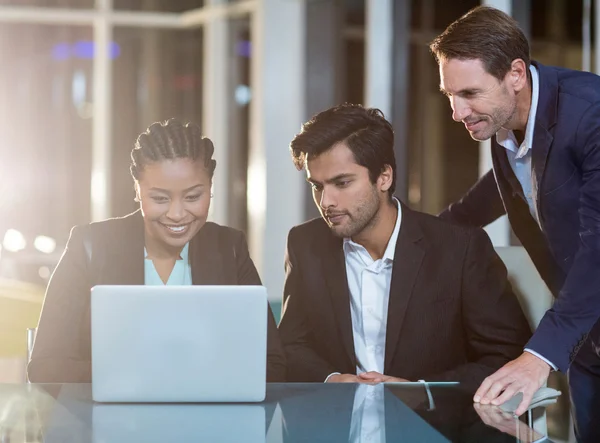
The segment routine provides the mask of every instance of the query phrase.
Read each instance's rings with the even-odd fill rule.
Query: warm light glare
[[[52,238],[45,236],[37,236],[34,241],[34,247],[39,251],[45,253],[50,254],[54,252],[56,248],[56,241]]]
[[[4,249],[8,251],[15,252],[25,249],[26,245],[26,241],[22,233],[14,229],[10,229],[6,231],[3,242]]]
[[[263,218],[266,211],[266,201],[267,197],[266,182],[266,165],[264,161],[255,159],[256,160],[249,163],[248,171],[247,204],[248,211],[252,219]]]
[[[45,280],[49,279],[51,272],[50,274],[50,270],[47,266],[43,266],[39,268],[38,275],[44,280]]]
[[[93,220],[97,221],[101,219],[106,218],[103,211],[106,205],[107,198],[106,191],[106,178],[105,174],[101,171],[96,171],[92,173],[91,188],[91,193]]]

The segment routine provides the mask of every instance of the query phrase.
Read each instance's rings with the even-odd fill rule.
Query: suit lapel
[[[558,81],[556,73],[540,64],[533,62],[538,71],[539,83],[539,94],[534,131],[534,137],[532,149],[532,177],[534,189],[536,192],[536,203],[538,214],[540,214],[541,208],[541,200],[543,180],[548,156],[550,151],[553,140],[553,136],[550,131],[556,123],[557,119],[558,105]]]
[[[350,299],[343,246],[343,240],[335,237],[331,234],[331,240],[329,244],[321,246],[325,248],[323,256],[325,276],[329,290],[338,327],[340,331],[344,347],[352,363],[353,367],[356,367],[356,358],[354,346],[350,304]]]
[[[192,283],[195,285],[221,285],[225,284],[223,270],[220,265],[223,261],[221,255],[222,254],[218,245],[218,237],[215,235],[211,235],[211,225],[206,224],[190,242],[189,252],[189,256],[192,273]]]
[[[110,239],[95,239],[92,249],[101,242],[113,241],[117,243],[112,247],[108,248],[108,260],[106,264],[107,268],[105,275],[109,284],[120,285],[142,285],[145,283],[144,272],[144,227],[143,218],[139,210],[126,218],[126,222],[125,229],[114,237]]]
[[[407,309],[425,254],[424,246],[421,241],[423,234],[418,222],[417,217],[406,205],[402,204],[402,220],[395,251],[389,298],[386,338],[384,372],[388,373],[391,367],[399,339],[403,322]]]
[[[541,197],[542,193],[541,186],[545,171],[547,160],[553,139],[553,137],[548,130],[539,123],[536,123],[534,134],[534,139],[532,153],[532,182],[535,195],[538,214],[540,214],[541,206]]]
[[[497,143],[494,136],[492,143],[492,161],[496,177],[497,183],[502,182],[507,183],[510,187],[511,196],[520,196],[523,201],[525,199],[520,182],[518,180],[509,162],[506,149]],[[502,180],[498,180],[498,175],[502,176]]]

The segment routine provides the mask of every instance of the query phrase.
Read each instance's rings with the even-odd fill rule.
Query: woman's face
[[[138,185],[138,195],[144,220],[146,237],[169,249],[180,249],[193,238],[206,222],[209,210],[211,197],[211,178],[202,162],[189,159],[161,160],[160,161],[146,165],[142,171]]]

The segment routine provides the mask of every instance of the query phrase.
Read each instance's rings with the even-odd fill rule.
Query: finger
[[[523,398],[517,409],[515,411],[515,415],[519,416],[526,412],[530,405],[535,391],[534,389],[528,388],[523,393]]]
[[[511,362],[507,363],[507,364],[491,375],[485,378],[481,385],[476,392],[473,399],[476,403],[480,402],[482,398],[486,397],[486,395],[494,383],[505,378],[506,376],[510,374],[512,370],[511,367]]]
[[[378,378],[376,377],[362,377],[358,376],[357,379],[362,382],[372,382],[376,380]]]
[[[505,390],[510,384],[509,380],[502,379],[494,382],[488,391],[481,400],[481,404],[488,404],[498,397],[504,389]]]
[[[382,376],[378,373],[374,371],[369,371],[371,372],[367,372],[359,374],[358,377],[365,379],[371,379]]]
[[[495,399],[491,401],[491,404],[497,406],[502,404],[511,399],[514,395],[520,391],[519,387],[514,383],[505,388],[504,392]]]
[[[370,383],[373,384],[378,384],[384,381],[383,378],[379,377],[377,377],[369,380]]]
[[[496,379],[494,373],[493,375],[486,378],[484,380],[476,392],[473,399],[475,403],[479,403],[484,396],[485,396]]]

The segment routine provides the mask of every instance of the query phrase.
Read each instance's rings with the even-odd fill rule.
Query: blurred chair
[[[509,247],[496,247],[496,251],[507,267],[508,278],[524,312],[532,330],[534,332],[546,311],[552,307],[554,300],[553,296],[542,279],[525,249],[519,245]],[[556,405],[550,406],[543,418],[547,423],[549,433],[560,436],[556,441],[573,441],[571,420],[570,415],[568,384],[565,375],[560,373],[552,373],[548,385],[563,392]]]
[[[27,328],[26,332],[27,348],[27,355],[26,368],[31,359],[34,344],[37,331],[37,328]],[[27,369],[25,372],[25,378],[27,383],[31,383],[30,382],[27,375]]]
[[[27,362],[27,344],[24,338],[24,331],[28,328],[36,326],[38,322],[44,297],[44,288],[37,285],[8,279],[0,278],[0,383],[23,383],[24,366]]]
[[[507,267],[509,280],[525,314],[532,330],[536,329],[546,311],[552,307],[553,301],[553,296],[543,281],[525,249],[519,246],[513,246],[511,247],[497,247],[496,251]]]
[[[37,332],[37,328],[27,328],[26,333],[27,331],[27,360],[28,364],[30,362],[32,353],[35,340],[35,337]]]

